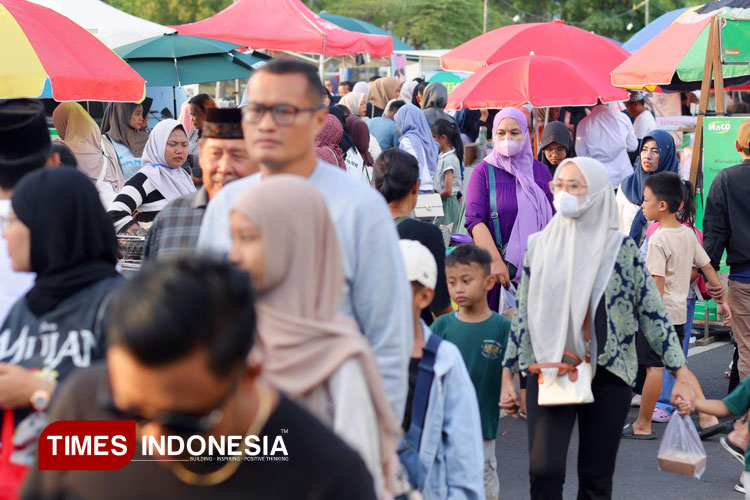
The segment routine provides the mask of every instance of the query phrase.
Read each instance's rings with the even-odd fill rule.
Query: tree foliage
[[[160,24],[169,25],[183,24],[198,21],[210,17],[231,4],[233,0],[103,0],[107,3],[119,9],[141,18],[147,19]]]
[[[315,12],[323,11],[364,20],[381,27],[418,49],[452,48],[482,33],[483,0],[303,0]],[[632,10],[633,3],[617,0],[489,0],[488,30],[516,22],[525,23],[563,19],[568,23],[623,42],[644,26],[644,7]],[[105,0],[109,4],[137,16],[167,25],[183,24],[207,18],[231,4],[233,0]],[[650,20],[668,11],[693,4],[695,0],[650,0]]]

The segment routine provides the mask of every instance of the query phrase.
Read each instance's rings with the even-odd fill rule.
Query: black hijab
[[[87,176],[75,169],[46,168],[27,174],[16,186],[12,198],[12,207],[19,220],[30,229],[31,237],[31,270],[37,274],[33,288],[26,295],[27,306],[37,317],[53,309],[61,302],[79,291],[104,279],[119,275],[115,268],[118,250],[113,226],[102,205],[97,190]]]
[[[351,135],[347,132],[346,121],[347,115],[346,113],[347,107],[340,105],[329,108],[329,114],[334,115],[340,122],[344,131],[342,138],[339,142],[339,146],[345,155],[350,148],[355,147],[355,143]]]
[[[556,143],[566,148],[566,159],[575,157],[576,155],[574,147],[574,143],[569,128],[563,122],[557,121],[547,123],[544,127],[540,143],[538,155],[538,160],[547,165],[553,175],[556,168],[547,159],[543,151],[545,147],[552,143]]]

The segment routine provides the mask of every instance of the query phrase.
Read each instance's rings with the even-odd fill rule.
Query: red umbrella
[[[523,24],[505,26],[486,33],[464,43],[440,57],[443,69],[473,72],[491,64],[526,55],[531,51],[538,55],[554,56],[586,63],[597,69],[609,72],[628,57],[629,53],[610,40],[573,26],[568,25],[561,21]]]
[[[90,100],[95,101],[140,101],[145,94],[145,81],[126,63],[93,35],[66,17],[50,9],[22,0],[0,0],[0,64],[0,98],[31,97],[47,96],[48,91],[56,101]]]
[[[521,106],[528,103],[536,107],[587,106],[595,105],[599,99],[603,102],[621,101],[628,99],[628,91],[612,86],[608,73],[586,65],[557,57],[531,54],[494,64],[475,73],[458,85],[448,97],[448,108],[500,108]]]

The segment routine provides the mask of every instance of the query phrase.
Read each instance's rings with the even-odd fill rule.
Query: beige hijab
[[[251,219],[261,229],[266,255],[262,290],[267,290],[258,296],[257,308],[258,318],[257,340],[251,356],[262,363],[264,379],[282,391],[304,402],[309,408],[317,404],[314,399],[306,400],[335,373],[344,362],[351,358],[357,358],[361,364],[378,421],[381,458],[386,460],[394,454],[401,434],[400,427],[389,406],[380,372],[373,353],[354,320],[338,312],[345,278],[339,241],[322,195],[311,183],[297,176],[280,174],[271,177],[249,188],[235,203],[233,209]]]
[[[53,112],[52,121],[60,137],[73,152],[78,163],[78,168],[91,179],[95,181],[100,177],[102,167],[106,158],[106,169],[104,180],[111,183],[115,192],[119,192],[125,184],[122,172],[117,159],[117,155],[112,144],[107,140],[103,140],[100,130],[96,123],[80,104],[73,102],[65,102],[58,105]]]
[[[397,89],[401,87],[402,83],[395,78],[389,77],[383,77],[385,78],[380,78],[371,84],[368,102],[381,109],[384,110],[388,102],[393,99]]]

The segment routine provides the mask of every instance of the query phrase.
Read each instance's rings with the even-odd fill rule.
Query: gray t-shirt
[[[454,149],[445,153],[441,153],[438,157],[437,167],[433,183],[435,192],[441,192],[445,186],[445,173],[448,171],[453,171],[453,184],[451,194],[454,195],[462,190],[462,183],[460,169],[460,163]]]

